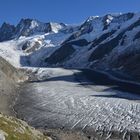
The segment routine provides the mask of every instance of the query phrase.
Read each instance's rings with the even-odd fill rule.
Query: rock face
[[[64,45],[59,49],[54,52],[48,59],[47,57],[45,61],[49,63],[50,64],[55,64],[63,62],[71,56],[69,55],[72,55],[73,54],[75,50],[72,45],[71,45],[65,44],[67,45]]]
[[[27,74],[23,71],[25,70],[21,70],[16,68],[9,63],[4,59],[1,57],[0,58],[0,69],[4,74],[5,72],[5,76],[6,75],[14,81],[17,82],[22,82],[27,80],[29,78],[25,75]]]
[[[3,23],[3,24],[0,29],[0,42],[7,40],[10,40],[13,35],[15,31],[15,26],[11,25],[7,23]]]

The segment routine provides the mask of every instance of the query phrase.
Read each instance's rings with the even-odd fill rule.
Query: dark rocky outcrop
[[[32,42],[28,41],[24,43],[22,47],[22,50],[28,53],[32,52],[39,48],[41,45],[38,41]]]
[[[92,53],[89,59],[89,61],[93,61],[97,59],[101,59],[106,55],[107,55],[118,45],[120,40],[122,37],[124,33],[123,31],[122,33],[121,33],[114,38],[104,43],[99,45]]]
[[[65,45],[87,46],[90,42],[87,41],[86,39],[79,39],[80,40],[70,41],[70,42],[65,43]],[[64,43],[63,44],[64,44]]]
[[[15,26],[13,25],[11,25],[7,23],[3,23],[3,24],[0,29],[0,42],[7,40],[10,40],[12,37],[15,31]]]
[[[98,45],[109,37],[111,37],[116,31],[117,30],[112,30],[112,31],[105,33],[98,38],[97,38],[93,41],[91,46],[90,49],[91,49],[96,46]]]
[[[133,40],[134,42],[136,39],[140,39],[140,30],[135,36]]]
[[[125,42],[125,40],[127,37],[128,36],[124,35],[121,40],[120,45],[123,46]]]
[[[109,25],[107,21],[108,20],[110,20],[110,22],[112,21],[108,18],[112,17],[113,18],[109,13],[107,16],[106,14],[103,18],[102,23],[103,21],[103,27],[104,25],[103,30],[103,31],[108,29]]]
[[[50,64],[54,64],[61,63],[65,60],[71,56],[69,55],[72,55],[75,51],[75,50],[72,45],[64,45],[58,49],[49,57],[45,59],[45,63],[46,62]]]

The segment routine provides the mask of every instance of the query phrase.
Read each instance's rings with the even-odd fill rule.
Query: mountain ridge
[[[15,51],[15,53],[20,52],[19,57],[19,63],[22,67],[26,66],[35,67],[55,67],[59,66],[66,67],[88,68],[97,69],[118,71],[130,75],[136,79],[140,80],[140,71],[139,67],[140,49],[139,45],[140,33],[140,14],[136,13],[128,12],[130,13],[118,14],[107,14],[101,17],[97,16],[92,16],[88,18],[81,24],[75,26],[69,25],[62,23],[44,23],[37,20],[29,19],[23,19],[19,22],[15,28],[11,25],[5,23],[0,29],[0,41],[3,40],[4,42],[0,43],[1,44],[5,43],[7,47],[9,43],[14,44],[12,50],[16,48],[19,51]]]

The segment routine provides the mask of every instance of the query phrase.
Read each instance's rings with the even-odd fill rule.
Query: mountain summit
[[[62,23],[54,23],[52,22],[44,23],[34,19],[30,19],[29,18],[25,19],[21,19],[19,23],[18,23],[16,27],[14,25],[6,24],[8,23],[3,23],[3,24],[0,29],[0,41],[4,41],[16,38],[23,36],[30,36],[35,34],[46,33],[52,32],[57,33],[57,32],[65,27],[66,27],[66,25]]]

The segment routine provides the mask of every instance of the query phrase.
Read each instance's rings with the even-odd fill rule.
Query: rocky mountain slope
[[[124,14],[108,14],[104,16],[99,17],[97,16],[89,17],[86,21],[81,24],[75,25],[69,25],[62,23],[43,23],[39,21],[32,19],[23,19],[15,26],[5,23],[1,26],[0,31],[0,55],[8,61],[14,65],[20,67],[36,67],[61,66],[66,67],[89,68],[98,69],[102,70],[119,72],[124,73],[135,78],[136,80],[140,80],[140,66],[139,62],[140,56],[140,41],[140,13],[126,13]]]
[[[18,119],[16,119],[12,117],[8,117],[4,115],[0,114],[0,140],[18,140],[22,139],[23,140],[28,140],[26,139],[31,140],[31,139],[34,140],[52,140],[46,136],[45,136],[40,132],[31,127],[26,123]]]

